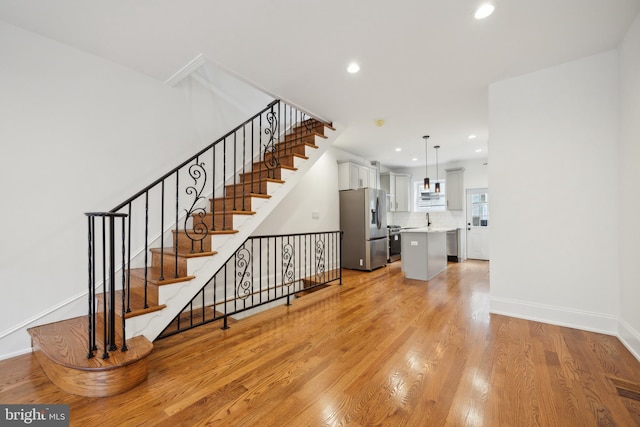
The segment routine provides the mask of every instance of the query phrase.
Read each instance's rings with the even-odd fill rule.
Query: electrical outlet
[[[363,266],[363,259],[360,259],[360,266]]]

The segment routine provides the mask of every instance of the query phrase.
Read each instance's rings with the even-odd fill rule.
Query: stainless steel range
[[[387,225],[388,240],[389,241],[387,253],[388,262],[396,261],[401,259],[401,235],[400,231],[402,226],[396,225]]]

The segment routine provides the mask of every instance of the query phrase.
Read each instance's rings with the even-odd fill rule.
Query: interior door
[[[489,196],[487,187],[479,189],[467,189],[466,202],[467,229],[466,233],[467,249],[467,259],[489,260]]]

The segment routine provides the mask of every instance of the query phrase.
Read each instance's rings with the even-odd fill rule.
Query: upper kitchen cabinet
[[[411,198],[410,187],[411,175],[403,174],[398,174],[391,172],[380,173],[380,188],[387,192],[388,200],[387,206],[389,211],[396,212],[410,212],[410,202]]]
[[[447,210],[463,210],[464,206],[464,189],[463,180],[464,168],[457,168],[453,169],[445,169],[446,175],[446,206]]]
[[[378,188],[376,169],[365,166],[352,162],[338,163],[339,183],[338,181],[339,190],[343,190],[363,188],[369,187],[372,188]]]

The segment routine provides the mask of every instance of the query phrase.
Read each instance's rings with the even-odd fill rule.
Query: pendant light
[[[435,187],[435,191],[436,193],[440,193],[440,187],[438,165],[438,150],[440,147],[439,145],[435,145],[434,147],[436,151],[436,171],[437,175]]]
[[[424,190],[429,190],[430,188],[430,181],[428,177],[428,160],[427,162],[428,157],[427,152],[428,154],[428,141],[429,135],[422,136],[425,141],[425,171],[424,186]]]

